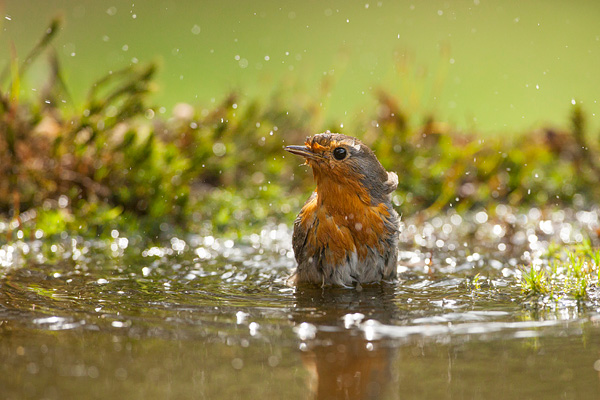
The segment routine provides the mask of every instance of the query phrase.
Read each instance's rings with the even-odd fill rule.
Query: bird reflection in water
[[[389,384],[391,377],[391,361],[393,357],[393,348],[386,345],[385,341],[375,336],[369,327],[374,323],[388,324],[398,312],[393,302],[394,296],[394,287],[390,283],[365,287],[361,291],[344,289],[307,287],[298,286],[295,293],[296,302],[292,314],[296,327],[296,333],[301,341],[300,345],[302,362],[310,374],[309,385],[315,399],[379,399],[389,391]]]

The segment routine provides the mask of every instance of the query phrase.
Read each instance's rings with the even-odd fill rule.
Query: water
[[[125,398],[132,399],[237,398],[310,398],[521,399],[554,398],[576,399],[596,397],[600,386],[600,304],[594,297],[582,303],[566,297],[557,301],[523,295],[515,277],[521,265],[539,257],[550,241],[577,242],[598,227],[598,212],[582,213],[567,211],[545,213],[535,209],[526,214],[515,214],[507,206],[490,215],[483,211],[463,218],[450,214],[427,222],[406,221],[401,240],[400,282],[365,287],[360,291],[344,289],[290,288],[285,282],[294,263],[290,248],[290,230],[284,226],[267,227],[239,242],[192,235],[167,241],[163,247],[145,246],[141,237],[122,238],[117,231],[110,242],[74,237],[61,239],[20,241],[0,247],[0,359],[0,399]]]

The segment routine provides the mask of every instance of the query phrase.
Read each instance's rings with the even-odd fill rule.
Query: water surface
[[[146,245],[142,237],[122,238],[117,231],[109,242],[78,237],[20,241],[0,246],[1,279],[0,284],[0,397],[8,399],[119,398],[142,399],[223,398],[351,398],[480,399],[594,398],[600,388],[600,316],[595,298],[580,302],[568,298],[554,299],[524,296],[515,277],[521,266],[540,256],[550,241],[578,242],[598,227],[597,211],[514,214],[505,206],[492,216],[481,212],[463,218],[453,213],[427,222],[406,221],[401,240],[400,281],[356,290],[312,287],[292,288],[285,283],[294,264],[290,243],[290,230],[284,226],[270,226],[240,241],[195,236],[172,238],[161,246]]]

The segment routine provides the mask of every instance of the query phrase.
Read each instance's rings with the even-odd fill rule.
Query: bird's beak
[[[317,160],[320,156],[312,151],[309,147],[305,146],[297,146],[294,145],[290,146],[286,146],[284,149],[290,153],[304,157],[307,159]]]

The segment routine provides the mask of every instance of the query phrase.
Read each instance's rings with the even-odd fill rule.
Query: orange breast
[[[324,255],[327,265],[338,265],[343,263],[348,253],[355,252],[360,260],[365,258],[369,248],[376,249],[383,254],[381,238],[385,233],[384,218],[388,218],[390,214],[385,205],[381,204],[374,206],[365,204],[357,194],[350,196],[331,197],[333,201],[323,201],[322,197],[317,196],[304,206],[302,212],[302,228],[307,231],[307,239],[306,244],[312,253]]]

